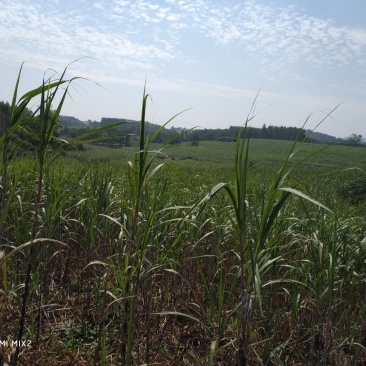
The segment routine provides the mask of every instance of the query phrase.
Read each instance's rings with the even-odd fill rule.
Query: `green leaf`
[[[318,201],[310,197],[302,192],[297,190],[293,188],[278,188],[281,190],[298,195],[298,196],[307,200],[315,204],[333,214],[333,212],[328,208],[324,205]]]

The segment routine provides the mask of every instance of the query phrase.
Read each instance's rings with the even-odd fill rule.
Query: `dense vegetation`
[[[100,122],[90,120],[85,123],[73,117],[60,116],[61,135],[71,137],[75,137],[102,126],[109,126],[120,122],[124,123],[117,128],[109,130],[107,134],[111,135],[122,132],[128,135],[115,139],[109,141],[105,140],[102,144],[112,147],[118,147],[138,145],[138,136],[140,136],[140,122],[131,120],[116,118],[102,118]],[[315,143],[330,143],[344,145],[365,147],[362,136],[354,133],[344,139],[309,130],[303,130],[293,127],[277,126],[269,125],[268,127],[264,124],[261,128],[247,127],[247,137],[254,139],[273,139],[294,141],[295,139]],[[195,129],[188,131],[181,128],[165,128],[161,129],[159,125],[146,122],[145,136],[149,133],[153,134],[160,129],[157,139],[160,142],[167,142],[174,144],[184,142],[190,142],[197,147],[199,141],[211,141],[234,142],[236,141],[240,127],[234,126],[224,129]]]
[[[95,144],[113,147],[125,147],[138,146],[140,133],[140,122],[121,118],[109,118],[103,117],[100,122],[90,120],[83,122],[72,116],[66,116],[60,115],[57,133],[61,136],[74,138],[93,131],[99,128],[118,124],[118,127],[111,128],[101,133],[97,133],[93,134],[93,138],[115,136],[111,139],[105,138]],[[344,139],[309,130],[304,130],[294,127],[277,126],[269,125],[268,127],[264,124],[261,128],[257,128],[248,126],[246,133],[247,137],[253,139],[276,139],[274,140],[305,141],[315,143],[330,143],[344,145],[365,147],[362,136],[354,133]],[[167,142],[171,144],[176,144],[184,142],[191,142],[193,146],[198,146],[199,141],[211,141],[234,142],[236,141],[240,127],[236,126],[231,126],[225,129],[197,129],[189,130],[173,127],[167,128],[145,121],[145,138],[149,133],[152,134],[159,130],[158,134],[155,141],[163,143]],[[3,123],[8,117],[10,109],[10,103],[0,102],[0,123]],[[117,133],[121,136],[116,138]]]
[[[180,146],[159,143],[159,129],[145,135],[145,114],[147,97],[144,92],[138,145],[117,149],[85,144],[85,151],[69,150],[59,156],[57,148],[51,146],[57,128],[63,100],[50,111],[56,93],[66,96],[69,83],[63,76],[59,80],[46,82],[22,98],[17,97],[17,82],[6,129],[0,138],[2,149],[1,219],[0,364],[27,365],[284,365],[361,365],[366,363],[366,265],[366,202],[362,184],[366,179],[366,158],[364,148],[309,144],[305,142],[258,139],[247,139],[249,130],[244,128],[235,142],[201,141],[197,148],[188,143]],[[22,156],[12,153],[18,147],[10,142],[18,130],[28,135],[37,148],[37,154]],[[78,137],[76,143],[109,138],[111,124]],[[39,109],[30,113],[24,113],[30,101],[37,97],[41,99]],[[31,340],[31,347],[14,347],[7,340]]]

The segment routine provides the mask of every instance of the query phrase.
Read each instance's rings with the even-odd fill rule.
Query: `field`
[[[113,149],[89,145],[84,152],[72,152],[52,163],[45,171],[42,208],[38,218],[37,238],[51,238],[67,245],[47,241],[34,244],[34,264],[23,339],[31,340],[32,348],[21,348],[20,357],[23,363],[40,365],[91,364],[119,365],[124,363],[129,352],[129,364],[174,365],[195,364],[234,365],[237,357],[241,317],[240,249],[232,205],[223,191],[194,208],[220,181],[233,185],[236,143],[202,142],[198,147],[182,146],[163,149],[153,161],[150,172],[159,164],[165,163],[152,177],[145,189],[135,224],[134,253],[129,258],[129,242],[134,223],[133,188],[128,182],[127,162],[133,160],[138,148]],[[365,149],[332,145],[293,170],[283,186],[300,185],[302,191],[328,207],[332,213],[296,195],[291,196],[281,209],[258,256],[254,277],[248,261],[246,271],[255,279],[250,301],[250,318],[247,325],[247,364],[362,364],[364,359],[365,333],[365,200],[352,203],[341,196],[342,189],[365,174]],[[253,139],[250,143],[247,183],[248,219],[248,241],[257,242],[261,215],[271,182],[291,147],[291,142]],[[4,233],[7,250],[27,242],[32,229],[38,167],[35,160],[22,158],[14,161],[9,170],[9,182],[17,182]],[[29,247],[25,247],[7,261],[6,289],[1,292],[1,340],[16,339],[22,292]],[[324,146],[304,144],[291,165]],[[3,353],[9,356],[14,349],[2,345]],[[151,150],[159,150],[162,146],[152,145]],[[247,247],[242,256],[250,255]]]
[[[0,365],[273,365],[366,365],[366,196],[366,150],[362,148],[266,140],[239,140],[235,143],[201,141],[197,147],[153,144],[153,138],[144,135],[144,117],[147,95],[143,97],[140,146],[118,149],[85,144],[85,151],[70,151],[60,155],[52,146],[61,105],[51,114],[52,97],[44,83],[42,88],[32,91],[12,109],[8,128],[1,136],[1,175],[0,264],[1,270],[0,309]],[[38,127],[34,136],[22,119],[23,100],[41,94],[40,108],[30,118]],[[14,142],[18,130],[36,139],[39,147],[35,156],[19,153],[19,144]]]

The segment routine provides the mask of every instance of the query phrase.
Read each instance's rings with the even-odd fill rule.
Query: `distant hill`
[[[310,138],[314,140],[316,140],[320,142],[329,143],[335,142],[337,139],[336,137],[323,133],[317,132],[313,132],[312,134],[312,130],[305,130],[306,136],[310,135],[311,134]]]
[[[60,123],[61,121],[61,126],[64,127],[85,127],[86,125],[86,123],[72,116],[64,116],[60,115],[59,118]]]
[[[97,144],[110,145],[114,147],[131,146],[138,144],[138,140],[140,135],[140,121],[131,120],[122,118],[109,118],[105,117],[101,118],[100,122],[88,120],[84,122],[72,116],[60,116],[59,119],[62,127],[64,127],[60,134],[74,138],[97,128],[110,126],[122,122],[122,124],[107,131],[103,132],[104,137],[110,135],[111,139],[105,139]],[[200,141],[236,141],[240,127],[236,126],[231,126],[225,129],[195,129],[186,131],[184,128],[179,127],[161,128],[160,125],[152,123],[146,121],[145,128],[145,136],[149,133],[152,135],[159,130],[159,132],[155,139],[155,142],[162,142],[175,143],[188,142],[197,144]],[[296,127],[275,126],[271,125],[267,126],[264,124],[262,128],[248,127],[247,136],[254,139],[263,139],[286,140],[294,141],[297,137],[299,141],[306,141],[312,143],[332,143],[344,145],[359,146],[365,146],[363,139],[356,144],[348,138],[342,139],[325,133],[315,132],[311,130],[302,130]],[[111,137],[117,134],[124,134],[124,136],[117,137]]]

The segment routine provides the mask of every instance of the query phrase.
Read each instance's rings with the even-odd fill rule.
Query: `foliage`
[[[357,146],[361,145],[362,141],[362,135],[353,133],[353,134],[350,135],[346,140],[349,144],[353,146]]]
[[[194,365],[232,365],[238,363],[250,365],[290,364],[334,365],[363,364],[366,359],[365,289],[366,231],[364,202],[344,201],[337,193],[340,186],[356,182],[364,165],[364,149],[347,146],[327,146],[319,152],[319,146],[302,142],[239,138],[236,142],[200,141],[198,146],[161,144],[157,139],[167,124],[148,134],[145,118],[148,96],[143,93],[138,146],[115,149],[85,143],[110,138],[109,129],[117,128],[120,121],[96,130],[88,129],[75,141],[85,145],[85,151],[69,151],[53,164],[55,156],[49,145],[55,135],[60,105],[51,113],[52,94],[63,77],[56,81],[45,81],[26,98],[17,98],[18,78],[7,131],[0,138],[2,147],[7,146],[18,129],[35,139],[40,146],[39,155],[7,158],[8,147],[2,150],[2,170],[1,247],[0,340],[23,338],[32,340],[32,347],[17,351],[1,343],[0,357],[15,364],[38,365],[131,365],[135,364]],[[34,96],[41,96],[40,110],[32,112],[39,127],[37,135],[28,127],[22,113]],[[236,134],[243,138],[249,131],[248,126]],[[21,333],[19,319],[24,319]]]
[[[60,115],[59,118],[59,120],[61,127],[85,127],[86,125],[85,123],[76,118],[72,116],[66,116]]]
[[[185,142],[210,141],[235,142],[240,128],[232,126],[228,129],[202,129],[204,130],[195,129],[191,131],[185,131],[181,129],[175,129],[174,127],[161,129],[159,133],[154,141],[162,143],[170,141],[170,143],[175,144]],[[106,140],[102,143],[106,146],[115,147],[120,147],[138,145],[138,136],[140,136],[140,123],[137,121],[115,118],[102,118],[100,123],[89,123],[89,126],[82,126],[71,128],[65,126],[61,132],[63,136],[75,137],[83,133],[99,126],[109,126],[114,123],[124,122],[124,124],[108,132],[112,135],[121,132],[132,135],[131,136],[118,139],[114,139],[110,141]],[[300,131],[299,128],[279,126],[273,126],[265,127],[261,128],[247,127],[247,136],[255,139],[260,138],[286,140],[294,141]],[[161,126],[146,121],[145,138],[149,134],[154,134]],[[303,141],[306,137],[305,132],[301,132],[301,136],[298,137],[299,141]]]

